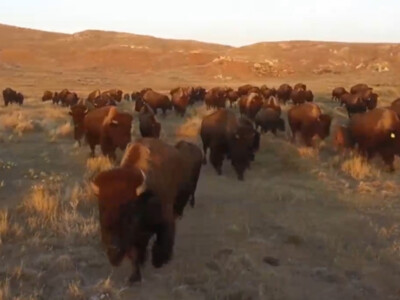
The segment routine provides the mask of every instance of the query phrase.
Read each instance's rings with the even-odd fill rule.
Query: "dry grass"
[[[7,209],[2,211],[0,211],[0,244],[1,244],[4,237],[8,234],[10,230],[9,217]]]
[[[298,152],[301,157],[310,158],[314,158],[318,157],[319,151],[317,148],[301,146],[297,148]]]
[[[201,124],[203,117],[211,113],[213,111],[206,110],[206,108],[202,106],[203,107],[198,107],[192,110],[188,117],[186,118],[185,122],[176,129],[176,135],[180,137],[198,137],[201,125]]]
[[[6,300],[10,299],[10,288],[9,279],[5,279],[5,281],[1,282],[0,283],[0,300]]]
[[[30,132],[37,131],[41,129],[40,123],[29,118],[29,116],[20,112],[12,112],[12,113],[4,115],[1,116],[0,126],[4,128],[6,130],[12,130],[16,135],[21,136],[25,133]]]
[[[69,299],[79,300],[84,299],[85,299],[85,297],[84,293],[81,288],[81,283],[78,279],[78,281],[74,281],[68,284],[68,293]]]
[[[104,156],[97,156],[99,157],[89,158],[86,163],[86,178],[90,179],[97,175],[99,173],[103,171],[111,169],[114,166],[112,162],[108,157]]]
[[[346,159],[341,165],[341,170],[352,177],[357,180],[362,180],[373,177],[377,177],[379,176],[379,172],[372,167],[366,160],[366,159],[361,156],[357,154],[353,154],[350,158]]]
[[[32,187],[31,192],[27,198],[23,201],[22,205],[22,209],[28,214],[37,216],[40,223],[46,223],[55,221],[58,215],[59,207],[59,203],[57,195],[55,195],[53,191],[50,190],[43,185],[37,185]]]
[[[66,122],[55,129],[50,131],[50,135],[52,140],[54,140],[58,138],[61,138],[72,137],[73,128],[70,122]]]

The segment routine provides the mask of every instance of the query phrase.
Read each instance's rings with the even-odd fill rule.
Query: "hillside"
[[[275,77],[284,77],[289,75],[337,74],[357,72],[395,72],[400,69],[400,44],[362,44],[302,41],[259,43],[238,48],[222,45],[182,40],[171,40],[133,34],[92,30],[71,34],[53,33],[4,25],[0,25],[0,71],[18,70],[70,72],[120,72],[134,74],[168,74],[168,76],[185,78],[192,77],[196,80],[220,80],[226,82],[238,80],[251,80]]]

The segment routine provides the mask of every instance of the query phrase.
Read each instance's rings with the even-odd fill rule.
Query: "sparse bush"
[[[379,176],[379,172],[375,171],[371,166],[366,160],[366,159],[361,156],[357,154],[353,154],[350,158],[346,159],[341,165],[341,170],[357,180],[361,180],[375,176]]]
[[[73,128],[70,122],[66,122],[55,129],[50,131],[50,135],[52,139],[60,138],[71,137],[72,136]]]
[[[86,178],[92,178],[101,172],[113,168],[113,164],[109,158],[105,156],[98,156],[100,157],[89,158],[86,163]]]

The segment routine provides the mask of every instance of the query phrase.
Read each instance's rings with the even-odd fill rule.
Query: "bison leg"
[[[276,137],[277,135],[277,131],[276,127],[273,127],[271,130],[274,136]]]
[[[204,166],[205,165],[207,164],[207,152],[209,145],[208,146],[208,141],[204,141],[203,139],[203,153],[204,151],[203,160],[202,162]]]
[[[152,250],[152,263],[155,268],[160,268],[164,264],[168,262],[172,258],[175,233],[175,221],[171,221],[163,224],[159,226],[159,227],[156,231],[156,240],[153,245]]]
[[[215,146],[210,148],[210,161],[211,163],[214,167],[217,172],[218,175],[222,175],[222,167],[224,156],[223,150],[218,147]]]
[[[394,172],[394,154],[392,149],[384,149],[380,151],[381,156],[383,160],[389,167],[389,172]]]

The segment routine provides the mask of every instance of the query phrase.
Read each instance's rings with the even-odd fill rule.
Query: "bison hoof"
[[[244,176],[242,175],[238,175],[238,180],[240,181],[244,181]]]

